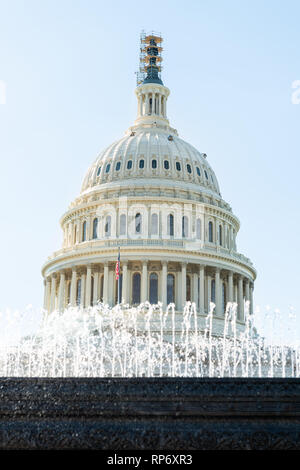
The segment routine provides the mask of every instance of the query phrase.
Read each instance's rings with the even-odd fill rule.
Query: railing
[[[71,247],[64,248],[53,253],[53,255],[48,257],[48,261],[73,251],[79,251],[89,249],[93,249],[101,247],[105,248],[123,246],[142,246],[146,247],[157,246],[174,247],[188,250],[199,251],[199,253],[212,253],[217,255],[220,254],[236,259],[253,268],[253,265],[249,258],[239,253],[227,248],[221,247],[217,245],[206,244],[202,245],[197,241],[193,240],[155,239],[106,239],[102,240],[97,239],[79,243]]]
[[[151,245],[162,246],[171,246],[182,247],[184,246],[184,242],[180,240],[172,240],[150,239],[128,239],[126,240],[119,240],[105,241],[105,246],[124,246],[124,245],[128,246],[132,245],[137,246],[147,246]]]

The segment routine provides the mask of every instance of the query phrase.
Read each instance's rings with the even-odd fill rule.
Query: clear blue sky
[[[165,1],[148,3],[135,1],[1,0],[0,5],[0,79],[6,83],[6,104],[0,105],[0,148],[1,162],[0,183],[1,231],[0,308],[24,308],[27,304],[42,305],[43,290],[40,269],[47,256],[61,245],[60,217],[78,193],[86,170],[102,148],[121,137],[136,116],[135,71],[138,65],[139,36],[141,29],[161,31],[165,41],[163,81],[171,90],[168,113],[172,125],[178,129],[180,136],[208,155],[208,160],[216,172],[224,199],[229,202],[242,223],[238,239],[238,250],[251,258],[258,272],[255,291],[255,303],[286,311],[291,304],[300,315],[299,201],[300,149],[299,129],[300,106],[291,103],[293,81],[300,80],[299,50],[300,38],[299,20],[300,5],[299,1]]]

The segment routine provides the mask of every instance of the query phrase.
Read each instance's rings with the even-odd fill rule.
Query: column
[[[193,295],[192,299],[196,306],[197,312],[199,308],[199,304],[198,287],[198,273],[193,273]]]
[[[245,284],[245,299],[246,301],[250,301],[250,294],[249,279],[246,279]],[[250,307],[249,305],[249,309],[248,313],[250,314]]]
[[[127,261],[122,263],[122,302],[126,303],[125,304],[129,303],[128,294],[128,265]]]
[[[221,316],[221,287],[220,274],[220,270],[221,269],[217,268],[215,274],[215,306],[216,304],[215,311],[216,315]]]
[[[56,274],[52,274],[51,281],[51,287],[50,304],[50,312],[54,311],[55,309],[56,290]]]
[[[108,297],[108,284],[109,268],[108,263],[105,263],[104,266],[104,274],[103,291],[103,303],[106,304],[107,304],[109,300]]]
[[[208,312],[210,311],[211,295],[211,276],[209,275],[207,275],[207,304]]]
[[[167,263],[165,260],[162,264],[162,290],[161,288],[162,296],[161,294],[162,299],[162,303],[163,309],[165,309],[167,305]]]
[[[243,289],[243,277],[240,275],[238,279],[238,319],[242,321],[244,320],[244,308]]]
[[[161,108],[160,104],[161,100],[161,96],[162,95],[158,94],[157,101],[157,112],[158,116],[160,116]]]
[[[89,216],[87,217],[86,230],[86,241],[88,241],[92,238],[90,233],[91,229],[91,216]]]
[[[58,309],[61,313],[64,309],[65,297],[65,273],[61,271],[60,276],[59,288],[58,297]]]
[[[233,272],[231,271],[229,271],[228,278],[228,302],[233,302]]]
[[[147,218],[147,238],[151,238],[152,233],[151,218],[151,206],[147,206],[146,208]]]
[[[250,289],[250,313],[252,316],[253,312],[253,306],[254,308],[253,301],[253,294],[254,286],[251,282]]]
[[[116,285],[115,274],[114,270],[109,270],[108,277],[108,302],[109,306],[114,306],[115,304],[115,291]]]
[[[77,274],[75,266],[74,268],[73,266],[72,271],[71,285],[70,294],[70,302],[72,307],[76,307],[76,296],[77,278]]]
[[[51,288],[51,281],[50,277],[47,277],[46,281],[45,292],[45,296],[44,309],[48,311],[49,311],[50,302]]]
[[[81,228],[80,219],[77,219],[76,222],[76,239],[75,243],[78,244],[80,241],[80,230]]]
[[[141,301],[142,303],[146,301],[148,296],[147,289],[148,272],[147,271],[147,262],[145,259],[142,264],[142,270],[141,289]]]
[[[85,307],[85,303],[86,281],[86,275],[84,272],[81,276],[81,300],[80,305],[83,309]]]
[[[200,295],[199,304],[199,310],[200,314],[204,314],[204,290],[205,292],[204,283],[204,267],[205,266],[201,265],[199,267],[199,297]]]
[[[245,297],[246,301],[249,301],[250,299],[250,292],[249,279],[246,279],[245,284]]]
[[[88,307],[91,305],[91,286],[92,270],[91,265],[88,265],[87,267],[86,280],[86,287],[85,302],[85,306]]]
[[[95,270],[94,275],[93,293],[93,305],[96,305],[99,299],[99,272]]]
[[[182,294],[182,309],[185,305],[186,301],[186,268],[187,264],[186,262],[182,262],[181,266],[181,270]]]

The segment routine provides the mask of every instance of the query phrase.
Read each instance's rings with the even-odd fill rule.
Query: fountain
[[[63,312],[54,312],[50,315],[45,314],[37,330],[22,331],[22,314],[3,314],[0,318],[2,337],[0,352],[0,411],[0,447],[7,449],[31,448],[38,449],[86,448],[101,449],[255,449],[299,448],[300,360],[300,346],[295,333],[290,335],[289,342],[275,334],[279,327],[272,320],[274,332],[265,337],[259,334],[260,312],[249,315],[249,303],[245,304],[245,331],[238,331],[236,318],[237,304],[229,303],[226,308],[223,334],[214,334],[214,304],[210,303],[210,310],[206,318],[196,313],[195,304],[187,302],[179,322],[172,303],[164,312],[161,304],[152,305],[147,302],[136,307],[118,305],[112,308],[100,303],[87,309],[69,307]],[[290,328],[295,332],[295,315]],[[32,324],[37,321],[33,314]]]
[[[199,316],[194,303],[187,302],[179,321],[172,303],[163,311],[161,303],[155,306],[147,302],[136,307],[118,305],[111,307],[100,303],[87,309],[69,307],[63,312],[57,311],[45,316],[38,330],[18,339],[14,344],[3,340],[0,349],[0,376],[21,377],[213,377],[217,378],[230,377],[300,377],[300,344],[295,340],[285,344],[272,334],[267,340],[258,334],[255,325],[257,315],[249,315],[249,302],[245,303],[245,330],[237,332],[237,303],[228,303],[225,313],[223,334],[218,336],[214,332],[214,304],[210,303],[210,311],[206,317]],[[10,328],[20,326],[20,318],[15,316]]]

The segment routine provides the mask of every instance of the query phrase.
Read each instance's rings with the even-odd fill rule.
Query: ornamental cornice
[[[210,260],[212,268],[220,267],[218,263],[224,263],[228,266],[221,269],[229,269],[228,265],[237,267],[241,269],[240,274],[250,277],[252,282],[256,279],[256,270],[251,266],[241,260],[217,253],[211,253],[204,251],[198,251],[182,249],[177,249],[165,246],[167,247],[146,247],[147,251],[143,253],[143,257],[151,259],[151,254],[158,256],[161,261],[166,259],[168,252],[171,256],[171,261],[176,262],[199,263],[200,260]],[[42,275],[44,276],[46,271],[57,264],[61,264],[63,262],[72,262],[93,256],[94,260],[87,260],[85,264],[96,263],[102,263],[116,260],[117,246],[113,247],[104,247],[93,250],[79,251],[67,253],[63,253],[45,263],[42,268]],[[133,246],[121,247],[126,250],[126,258],[136,252],[136,256],[140,259],[141,253]],[[113,256],[113,260],[109,260],[110,256]],[[176,255],[177,259],[174,259],[174,255]],[[187,257],[191,257],[191,259],[187,259]],[[94,259],[99,256],[99,259]],[[62,268],[57,269],[61,270]]]
[[[151,191],[161,191],[160,196],[168,197],[167,193],[174,192],[176,198],[181,193],[187,193],[188,195],[187,199],[192,199],[199,202],[199,198],[212,198],[217,201],[221,201],[230,208],[230,205],[223,200],[221,195],[212,190],[209,186],[202,185],[199,190],[199,185],[188,180],[175,181],[170,178],[150,178],[150,185],[148,180],[148,184],[144,179],[140,179],[139,175],[122,181],[122,184],[118,181],[113,180],[100,185],[96,185],[80,195],[69,206],[70,209],[77,205],[88,203],[90,198],[95,198],[102,195],[101,199],[112,199],[116,197],[116,194],[122,197],[123,196],[130,195],[130,191],[132,192],[134,197],[138,195],[138,192],[142,190],[148,194],[146,195],[151,197]]]

